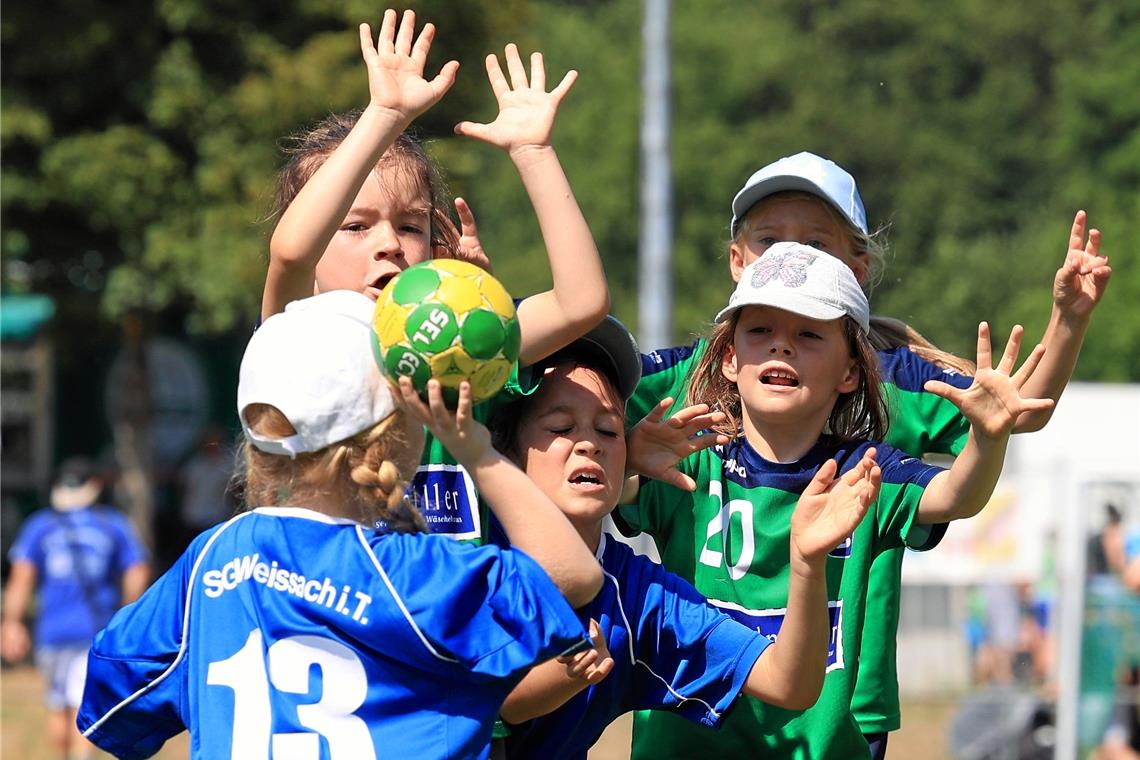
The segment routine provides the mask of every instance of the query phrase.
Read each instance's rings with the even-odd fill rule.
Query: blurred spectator
[[[90,747],[75,729],[75,711],[82,695],[88,650],[93,639],[120,606],[137,598],[147,586],[149,574],[146,552],[129,520],[115,509],[98,503],[104,484],[89,460],[72,458],[62,465],[51,490],[51,507],[34,512],[22,526],[9,552],[11,567],[3,598],[0,656],[13,663],[25,659],[32,644],[23,618],[38,587],[35,627],[35,662],[45,679],[49,738],[59,758],[86,758]]]
[[[184,466],[179,476],[180,496],[180,519],[184,530],[183,545],[187,544],[202,531],[233,515],[236,504],[229,487],[233,471],[234,458],[226,443],[224,431],[216,425],[210,425],[204,430],[197,450]]]
[[[1125,562],[1125,534],[1121,512],[1114,504],[1108,502],[1105,506],[1105,525],[1101,532],[1089,538],[1087,552],[1087,566],[1089,576],[1104,575],[1115,575],[1119,576],[1123,573]]]

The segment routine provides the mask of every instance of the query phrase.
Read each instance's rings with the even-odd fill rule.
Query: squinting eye
[[[556,435],[564,435],[570,432],[571,428],[569,426],[564,428],[550,428],[549,432]]]
[[[807,337],[817,339],[821,339],[821,336],[819,334],[809,331],[805,331],[801,334]]]
[[[363,231],[367,228],[365,224],[359,223],[350,223],[341,228],[348,232],[359,232]]]
[[[758,241],[760,245],[766,248],[770,247],[779,241],[773,237],[764,237]]]
[[[412,234],[422,234],[423,230],[422,228],[414,225],[405,225],[401,227],[402,231]]]
[[[616,431],[598,428],[598,432],[602,435],[609,438],[617,438],[619,434]]]

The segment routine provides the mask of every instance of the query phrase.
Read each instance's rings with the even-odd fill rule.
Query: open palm
[[[426,24],[415,41],[415,12],[407,9],[397,28],[397,13],[389,8],[384,15],[379,36],[373,45],[369,24],[360,24],[360,43],[369,76],[370,106],[388,110],[396,114],[401,121],[409,122],[439,101],[454,83],[459,64],[455,61],[446,62],[437,76],[429,81],[423,75],[435,30],[432,24]]]
[[[1097,228],[1089,229],[1086,236],[1087,213],[1083,210],[1077,212],[1071,229],[1068,249],[1065,261],[1056,274],[1053,291],[1055,305],[1064,312],[1076,318],[1083,318],[1088,316],[1102,297],[1112,273],[1107,256],[1100,255],[1101,233]]]
[[[499,113],[492,123],[462,122],[455,127],[456,133],[486,142],[509,152],[526,147],[549,145],[556,115],[561,102],[569,91],[577,77],[577,71],[570,70],[553,90],[546,92],[546,75],[542,53],[532,53],[529,79],[516,45],[506,45],[504,56],[510,79],[509,84],[496,55],[487,55],[486,62],[488,79],[499,106]]]
[[[839,477],[835,477],[838,467],[835,460],[829,460],[821,466],[798,501],[791,519],[792,545],[801,557],[809,560],[823,556],[830,552],[855,531],[878,494],[881,480],[881,471],[875,463],[875,449],[868,449],[862,460],[853,468]]]

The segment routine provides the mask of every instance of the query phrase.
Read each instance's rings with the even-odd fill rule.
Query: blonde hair
[[[882,441],[890,422],[887,402],[882,390],[878,359],[867,337],[853,319],[844,316],[843,323],[849,357],[854,359],[859,376],[859,385],[851,392],[840,394],[829,416],[826,430],[844,441],[857,440]],[[714,326],[708,338],[707,347],[690,379],[687,395],[689,404],[708,404],[710,408],[724,412],[728,419],[716,431],[732,436],[740,434],[743,411],[738,385],[725,377],[722,370],[723,358],[734,342],[735,331],[742,309],[737,309],[728,320]]]
[[[769,199],[792,200],[811,200],[817,202],[847,236],[853,252],[857,255],[865,254],[867,258],[868,274],[862,288],[869,296],[882,277],[888,253],[886,241],[886,227],[881,227],[868,235],[852,225],[836,208],[819,196],[805,191],[792,190],[774,193],[761,199],[748,210],[731,243],[744,244],[747,233],[751,231],[754,218],[751,212]],[[917,331],[902,321],[891,318],[872,316],[869,337],[874,350],[887,350],[904,346],[924,359],[945,369],[952,369],[967,375],[973,375],[977,368],[973,362],[940,349]]]
[[[261,506],[303,505],[317,498],[332,499],[348,506],[360,522],[371,527],[382,521],[389,530],[401,532],[427,532],[426,524],[414,503],[405,498],[405,489],[418,460],[418,451],[412,452],[407,436],[407,422],[401,409],[367,430],[316,452],[298,455],[295,459],[260,451],[247,440],[243,445],[245,510]],[[252,404],[243,411],[247,423],[259,434],[271,437],[285,437],[296,432],[285,416],[272,405]]]

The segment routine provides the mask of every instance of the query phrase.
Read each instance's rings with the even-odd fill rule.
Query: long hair
[[[879,365],[875,350],[856,322],[848,317],[843,317],[843,324],[849,357],[854,359],[859,376],[859,385],[853,391],[840,394],[829,416],[825,431],[843,440],[882,440],[889,425],[888,405],[882,391]],[[723,358],[734,341],[735,330],[742,310],[738,308],[729,319],[713,327],[705,350],[691,376],[687,395],[689,404],[708,404],[710,408],[724,412],[727,419],[716,431],[734,437],[741,433],[743,414],[738,386],[726,378],[722,371]]]
[[[976,373],[976,363],[940,349],[913,328],[900,320],[872,315],[869,338],[872,345],[876,350],[887,350],[898,347],[904,346],[922,358],[945,369],[952,369],[965,375],[972,376]]]
[[[458,249],[459,234],[449,215],[450,197],[440,167],[427,153],[423,143],[409,131],[400,134],[379,161],[376,168],[402,172],[429,201],[431,209],[431,244],[433,249],[442,248],[446,257],[453,257]],[[340,114],[332,114],[307,131],[295,135],[289,138],[285,151],[289,159],[278,175],[271,217],[276,223],[305,184],[347,136],[362,115],[359,109]]]
[[[407,423],[402,410],[398,410],[371,428],[316,452],[298,455],[295,459],[260,451],[247,440],[243,443],[245,511],[261,506],[304,505],[316,497],[333,499],[350,507],[359,522],[371,527],[382,521],[390,530],[402,532],[427,532],[426,524],[414,503],[405,498],[405,489],[418,460],[418,450],[412,457],[407,436]],[[284,415],[273,406],[253,403],[243,412],[247,423],[261,435],[283,437],[294,434],[295,430]]]

